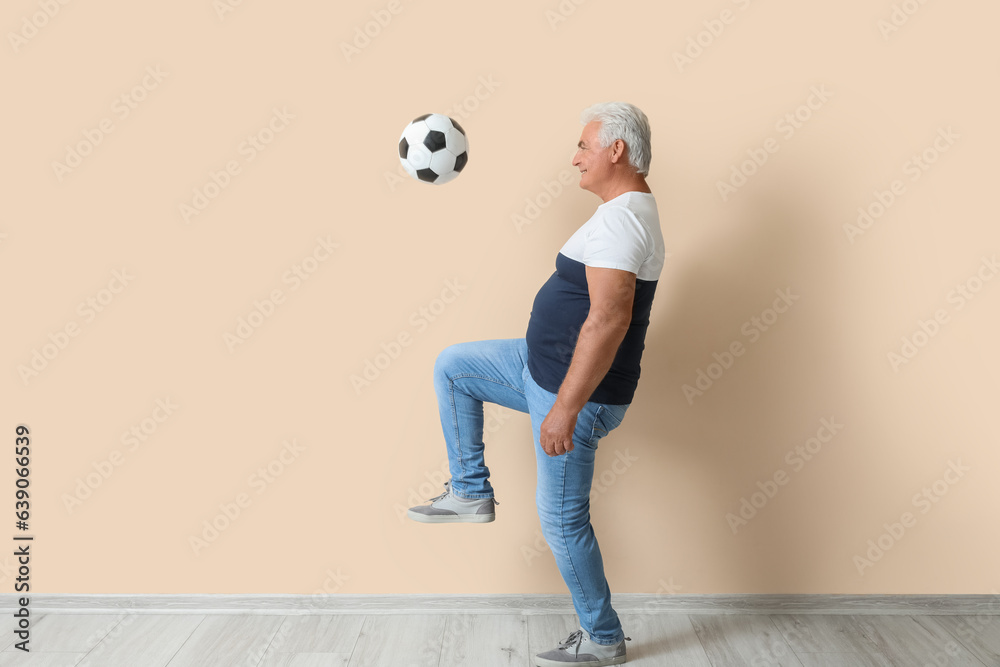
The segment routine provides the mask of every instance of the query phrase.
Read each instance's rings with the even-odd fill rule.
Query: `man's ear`
[[[613,163],[617,162],[624,154],[625,148],[626,145],[622,139],[616,139],[612,145],[612,154],[611,158]]]

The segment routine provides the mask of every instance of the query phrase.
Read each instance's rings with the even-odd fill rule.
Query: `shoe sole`
[[[474,523],[482,523],[493,522],[495,519],[495,513],[479,515],[428,515],[408,510],[407,516],[413,520],[424,523],[457,523],[461,522]]]
[[[535,660],[535,665],[539,667],[567,667],[576,664],[586,665],[588,667],[599,667],[611,665],[622,664],[626,662],[626,656],[615,657],[603,659],[597,662],[575,663],[571,661],[558,661],[536,657]]]

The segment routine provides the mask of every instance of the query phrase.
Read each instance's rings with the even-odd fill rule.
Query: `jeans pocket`
[[[628,404],[622,406],[602,405],[598,412],[598,419],[601,423],[606,433],[611,431],[618,427],[623,420]]]
[[[600,439],[606,436],[621,424],[628,404],[620,406],[618,405],[613,405],[599,404],[594,416],[594,422],[591,434],[591,442],[595,443]]]

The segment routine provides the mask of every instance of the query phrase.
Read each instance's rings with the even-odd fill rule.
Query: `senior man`
[[[409,518],[425,523],[493,522],[496,502],[483,454],[484,400],[531,415],[537,466],[536,502],[542,530],[571,596],[581,626],[553,649],[536,655],[536,665],[607,665],[625,663],[625,635],[613,605],[600,550],[590,521],[589,504],[598,441],[621,424],[637,386],[652,301],[665,256],[656,203],[645,179],[651,158],[650,129],[645,113],[629,103],[597,103],[582,113],[583,131],[571,164],[581,170],[580,186],[603,199],[590,219],[573,234],[556,255],[555,271],[535,296],[525,337],[451,344],[438,355],[434,369],[434,383],[452,476],[441,495],[408,511]]]

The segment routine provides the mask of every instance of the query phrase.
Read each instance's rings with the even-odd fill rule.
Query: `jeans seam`
[[[609,433],[597,425],[600,419],[600,415],[604,412],[604,407],[599,405],[595,414],[594,423],[592,429],[590,441],[592,445],[593,444],[596,431],[600,431],[605,435],[600,437],[603,437]]]
[[[511,389],[519,393],[523,396],[525,393],[516,387],[507,383],[488,376],[471,373],[462,373],[449,378],[449,382],[452,383],[457,379],[467,378],[469,377],[483,379]]]
[[[463,373],[448,378],[448,391],[450,404],[455,432],[455,438],[456,448],[458,452],[458,461],[463,479],[465,474],[463,455],[459,430],[457,412],[454,397],[454,384],[456,379],[471,378],[477,378],[492,382],[499,385],[507,387],[519,393],[524,397],[524,392],[513,386],[508,383],[500,381],[490,377],[472,373]],[[481,497],[470,497],[469,499],[491,498],[494,496],[483,496]]]
[[[589,604],[586,592],[580,581],[573,559],[566,534],[566,523],[564,513],[565,506],[566,464],[568,453],[563,458],[561,467],[560,496],[558,505],[559,509],[559,515],[560,533],[566,553],[566,557],[572,570],[574,579],[579,590],[588,614],[588,623],[592,624],[594,613]]]

